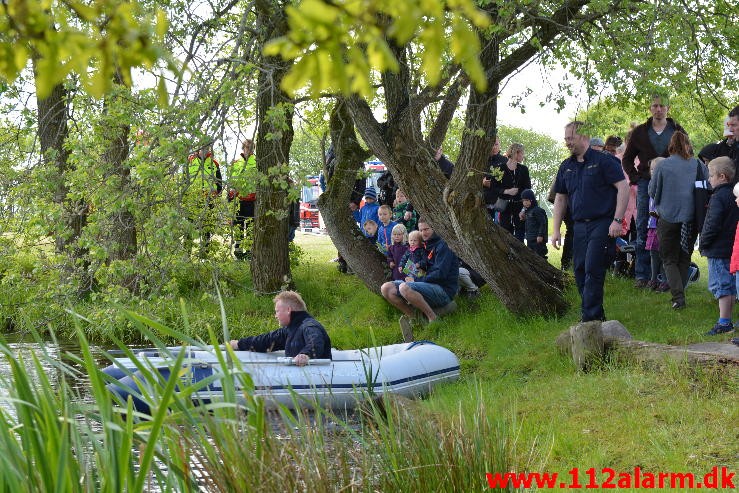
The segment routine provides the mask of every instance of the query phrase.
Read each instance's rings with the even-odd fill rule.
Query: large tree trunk
[[[275,57],[263,57],[258,79],[257,109],[258,121],[256,152],[257,167],[260,177],[258,181],[251,269],[254,288],[257,292],[272,293],[292,284],[288,248],[288,206],[286,185],[288,178],[288,158],[293,136],[292,120],[294,111],[292,99],[280,88],[280,84],[291,64]],[[256,25],[262,47],[267,40],[287,33],[287,17],[279,2],[258,1],[256,5],[257,19]]]
[[[69,252],[73,259],[83,257],[85,250],[76,248],[76,243],[87,221],[87,205],[82,201],[69,201],[66,183],[66,177],[69,167],[68,163],[69,151],[64,145],[65,141],[69,134],[68,125],[68,92],[64,84],[57,84],[46,98],[37,98],[38,131],[41,151],[45,165],[49,168],[54,170],[54,182],[53,201],[61,211],[61,228],[56,230],[55,241],[55,249],[57,253],[65,253],[70,246],[75,247]]]
[[[129,208],[127,197],[132,193],[132,184],[129,167],[126,162],[129,152],[129,140],[130,126],[124,123],[120,123],[120,119],[109,114],[108,109],[111,104],[115,105],[117,97],[114,93],[106,97],[105,111],[103,127],[103,137],[108,143],[102,156],[107,180],[115,180],[119,199],[113,202],[113,208],[109,218],[108,245],[109,260],[128,260],[135,257],[137,250],[137,233],[134,215]],[[114,87],[125,91],[122,75],[117,72],[114,79]]]
[[[414,107],[407,80],[408,68],[404,49],[394,48],[401,67],[398,74],[384,74],[383,86],[386,97],[388,120],[386,130],[377,122],[366,102],[355,97],[348,101],[355,124],[366,143],[389,168],[414,205],[455,252],[483,276],[502,303],[514,313],[523,315],[534,314],[555,315],[563,313],[569,307],[564,295],[565,277],[561,272],[536,255],[502,228],[492,223],[482,205],[481,179],[496,130],[498,78],[489,77],[487,92],[471,91],[467,107],[466,126],[457,163],[450,180],[445,178],[432,156],[433,150],[421,134],[419,112]],[[495,67],[498,62],[498,44],[487,39],[480,57],[485,67]],[[456,92],[450,92],[449,99],[458,97]]]
[[[111,200],[99,211],[102,228],[98,240],[105,249],[107,256],[105,260],[106,265],[118,260],[132,260],[137,252],[137,234],[135,218],[131,209],[131,196],[133,189],[128,162],[130,125],[122,118],[118,108],[122,92],[128,92],[120,73],[115,72],[113,90],[105,96],[102,113],[98,129],[104,148],[100,157],[101,165],[101,173],[105,180],[105,185],[109,190]],[[115,282],[133,292],[139,292],[139,274],[131,273]]]
[[[359,170],[363,168],[364,160],[370,156],[370,152],[362,149],[358,142],[347,106],[343,99],[338,99],[332,112],[330,125],[332,140],[336,157],[336,163],[332,176],[327,181],[326,191],[320,196],[318,204],[327,230],[339,253],[362,281],[373,291],[379,294],[381,285],[386,279],[386,263],[385,258],[374,245],[370,244],[360,230],[351,214],[349,207],[351,193]]]

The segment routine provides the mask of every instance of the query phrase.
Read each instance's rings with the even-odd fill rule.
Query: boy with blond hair
[[[699,250],[702,256],[707,257],[709,274],[708,289],[719,302],[719,320],[706,335],[719,335],[733,332],[732,309],[737,292],[735,276],[731,273],[730,264],[734,240],[734,235],[739,219],[739,211],[732,192],[732,184],[736,173],[733,161],[727,157],[718,157],[708,163],[709,181],[713,189],[700,238]]]

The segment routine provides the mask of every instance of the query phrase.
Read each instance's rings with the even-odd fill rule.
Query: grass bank
[[[570,290],[571,310],[560,319],[518,318],[508,313],[486,287],[475,303],[460,302],[460,310],[415,337],[429,339],[452,349],[462,360],[463,376],[459,382],[441,389],[423,405],[447,414],[472,412],[481,401],[489,413],[509,419],[516,431],[518,445],[514,465],[531,465],[531,450],[536,450],[541,468],[565,474],[574,467],[632,471],[637,465],[644,470],[706,473],[714,466],[727,466],[736,470],[739,463],[739,370],[735,368],[696,369],[676,364],[650,369],[622,361],[610,361],[589,374],[577,374],[568,360],[557,354],[552,343],[558,334],[579,320],[578,299],[574,283]],[[309,308],[326,324],[336,345],[348,348],[368,345],[370,331],[381,344],[398,342],[400,335],[397,320],[399,314],[378,296],[369,293],[357,279],[338,273],[330,260],[336,254],[326,237],[302,237],[301,243],[311,259],[296,271],[301,292],[305,292]],[[620,320],[636,339],[671,344],[729,340],[729,336],[713,338],[702,335],[716,322],[718,307],[707,289],[707,270],[704,258],[693,255],[701,269],[701,279],[687,288],[688,309],[676,313],[670,308],[669,295],[634,289],[632,280],[608,276],[604,308],[609,319]],[[550,262],[559,265],[559,252],[550,250]]]
[[[556,354],[553,343],[556,336],[579,318],[575,288],[569,290],[573,308],[560,319],[516,318],[505,310],[486,287],[476,303],[461,301],[459,310],[416,335],[453,349],[462,362],[462,378],[456,383],[440,387],[429,399],[391,410],[388,417],[372,409],[358,431],[329,416],[306,425],[286,415],[284,435],[266,433],[255,412],[246,418],[229,410],[213,414],[198,412],[179,402],[179,411],[152,423],[127,424],[107,406],[97,415],[111,444],[141,446],[143,456],[98,453],[103,468],[114,472],[96,481],[132,485],[131,491],[143,486],[133,471],[143,459],[155,478],[166,477],[166,469],[175,473],[172,480],[161,480],[167,490],[182,491],[192,487],[183,451],[209,465],[212,491],[344,490],[361,491],[467,491],[487,488],[485,473],[505,470],[550,471],[567,477],[572,468],[579,468],[582,482],[586,468],[611,468],[617,471],[690,472],[702,475],[715,466],[736,469],[739,464],[739,371],[735,368],[694,368],[677,364],[649,368],[615,359],[586,374],[575,372],[570,361]],[[305,253],[293,274],[310,310],[328,329],[335,346],[343,349],[399,342],[398,313],[354,277],[340,274],[331,259],[336,253],[327,236],[299,235],[298,241]],[[714,322],[718,307],[706,290],[705,262],[701,262],[702,278],[687,290],[688,309],[676,313],[670,309],[668,295],[634,290],[631,281],[609,277],[606,287],[607,318],[620,320],[638,340],[678,344],[714,339],[702,335]],[[234,338],[275,328],[270,298],[251,294],[247,274],[229,279],[224,302],[227,323]],[[159,304],[149,315],[189,334],[219,339],[222,332],[219,306],[214,292],[200,292],[182,301],[188,315],[186,325],[178,300]],[[48,389],[40,400],[23,384],[18,402],[31,402],[44,413],[19,412],[23,422],[5,415],[5,430],[56,429],[60,426],[53,409],[80,415],[71,398],[59,397]],[[56,442],[86,444],[87,433],[63,428]],[[44,467],[52,468],[81,456],[60,446],[58,463],[48,458]],[[6,471],[22,469],[24,446],[12,447],[18,462],[7,462]],[[84,332],[99,340],[107,338],[93,323],[84,327]],[[42,435],[25,436],[24,443],[41,443]],[[106,399],[99,383],[92,383],[98,399]],[[49,449],[38,445],[33,453],[49,455]],[[99,437],[98,421],[88,434]],[[53,483],[50,473],[37,480]],[[92,465],[78,466],[79,470],[95,470]],[[552,252],[551,262],[558,264],[557,252]],[[6,434],[7,443],[14,443],[11,431]],[[325,422],[340,424],[325,429]]]

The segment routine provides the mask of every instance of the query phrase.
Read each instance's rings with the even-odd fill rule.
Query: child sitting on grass
[[[420,232],[417,230],[411,232],[408,236],[408,250],[403,256],[398,266],[399,271],[404,274],[403,280],[411,280],[415,281],[424,276],[428,266],[427,261],[425,248],[423,246],[423,238]]]
[[[735,203],[739,201],[732,196],[732,183],[735,173],[733,161],[728,157],[720,157],[708,162],[709,181],[713,189],[700,238],[699,250],[702,256],[707,257],[709,274],[708,285],[709,290],[718,301],[719,307],[719,320],[706,335],[719,335],[733,332],[732,311],[737,292],[735,275],[736,269],[732,268],[732,254],[739,216],[739,209]]]
[[[405,274],[399,269],[397,267],[402,265],[401,260],[408,250],[408,234],[406,228],[403,224],[397,224],[392,230],[392,244],[388,247],[387,258],[388,264],[391,270],[393,281],[401,281],[405,279]]]

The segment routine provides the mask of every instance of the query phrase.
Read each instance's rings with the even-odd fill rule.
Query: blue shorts
[[[431,308],[438,308],[447,305],[452,301],[441,286],[432,283],[422,282],[413,282],[411,283],[406,283],[410,288],[423,296],[424,300],[428,303]],[[402,297],[398,287],[406,281],[393,281],[397,290],[397,295]]]
[[[708,289],[716,299],[726,296],[736,296],[737,293],[736,280],[734,275],[730,273],[730,258],[708,258]]]

